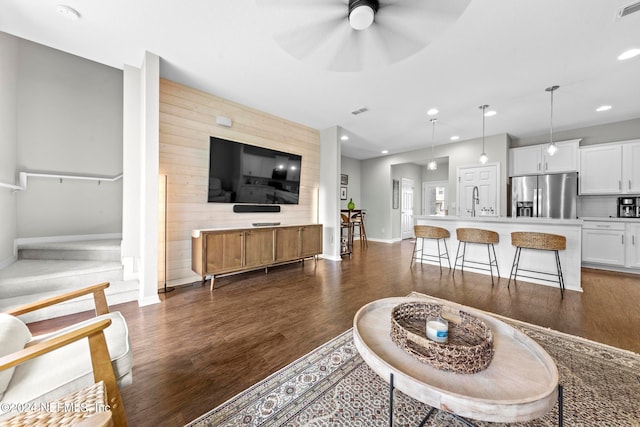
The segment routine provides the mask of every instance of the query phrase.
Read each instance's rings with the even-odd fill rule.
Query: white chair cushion
[[[4,356],[23,349],[26,343],[32,339],[32,335],[26,325],[18,318],[8,314],[0,313],[0,357]],[[2,400],[3,394],[7,388],[15,370],[15,367],[0,371],[0,400]]]
[[[88,340],[82,339],[73,343],[31,360],[18,366],[4,395],[1,402],[42,402],[54,400],[94,383]],[[104,330],[105,336],[116,378],[121,386],[131,383],[131,374],[133,359],[126,322],[120,312],[112,312],[73,325],[50,334],[34,337],[29,344],[36,343],[84,326],[99,319],[108,318],[112,319],[112,324]],[[125,380],[125,384],[121,384],[121,380]]]

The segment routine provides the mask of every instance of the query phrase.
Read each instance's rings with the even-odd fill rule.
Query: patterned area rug
[[[389,422],[389,384],[372,371],[358,354],[353,342],[352,331],[349,330],[192,422],[189,427],[232,426],[387,426]],[[564,426],[640,426],[640,355],[569,335],[499,316],[495,316],[525,333],[540,344],[556,361],[564,391]],[[407,396],[396,390],[394,394],[394,426],[418,426],[430,407]],[[424,425],[431,426],[465,426],[462,422],[443,411],[436,411]],[[526,423],[511,424],[521,426],[557,426],[557,406],[543,417]],[[480,427],[498,424],[477,422]]]

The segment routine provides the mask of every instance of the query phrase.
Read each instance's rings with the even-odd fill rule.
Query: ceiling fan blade
[[[319,49],[333,37],[336,32],[340,31],[340,27],[344,26],[344,17],[333,17],[316,23],[312,25],[299,27],[274,35],[276,42],[287,52],[298,59],[302,60],[308,57],[316,50]]]

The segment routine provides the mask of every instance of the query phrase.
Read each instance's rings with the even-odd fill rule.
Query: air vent
[[[354,115],[358,115],[368,111],[368,108],[366,107],[362,107],[358,109],[351,112]]]
[[[631,3],[626,6],[623,7],[618,10],[618,17],[622,18],[623,17],[636,12],[640,11],[640,1],[636,1],[636,2]]]

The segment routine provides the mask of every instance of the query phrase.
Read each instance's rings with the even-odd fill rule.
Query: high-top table
[[[559,402],[560,426],[562,413],[561,389],[558,372],[555,362],[541,346],[523,333],[484,312],[465,306],[432,298],[385,298],[365,305],[355,314],[353,331],[355,344],[364,361],[380,376],[391,383],[391,417],[392,411],[393,387],[428,405],[462,417],[491,422],[519,422],[531,420],[542,416],[548,412]],[[391,314],[393,307],[408,301],[443,304],[468,313],[484,321],[494,333],[494,356],[489,366],[484,370],[474,374],[459,374],[443,371],[421,362],[393,343],[390,336]]]

